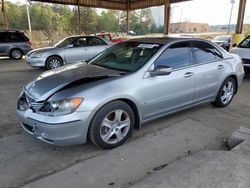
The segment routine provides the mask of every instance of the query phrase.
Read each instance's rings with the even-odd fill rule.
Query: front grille
[[[32,110],[37,111],[41,109],[44,103],[45,102],[37,102],[31,97],[26,93],[25,94],[26,101],[29,106]]]
[[[245,65],[246,64],[250,64],[250,59],[242,59]]]

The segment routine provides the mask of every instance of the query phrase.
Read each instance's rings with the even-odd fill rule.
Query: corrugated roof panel
[[[29,0],[31,1],[35,1],[47,3],[67,4],[70,5],[78,5],[78,2],[80,6],[92,7],[99,8],[115,9],[120,10],[127,10],[127,7],[130,11],[131,10],[146,8],[154,6],[160,6],[165,4],[165,0]],[[184,1],[190,1],[188,0],[170,0],[171,3],[183,2]]]

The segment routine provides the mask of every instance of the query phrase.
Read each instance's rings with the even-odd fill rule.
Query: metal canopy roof
[[[167,0],[31,0],[29,1],[34,1],[43,2],[60,4],[75,5],[90,7],[101,8],[111,9],[124,10],[133,10],[137,9],[148,8],[154,6],[158,6],[165,5]],[[170,0],[170,3],[175,3],[179,2],[188,1],[189,0]]]

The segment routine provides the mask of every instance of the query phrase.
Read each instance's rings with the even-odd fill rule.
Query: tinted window
[[[1,33],[0,31],[0,42],[4,42],[5,40],[4,33]]]
[[[86,38],[80,38],[76,40],[74,44],[74,47],[83,47],[87,45],[87,41]]]
[[[245,48],[250,48],[250,36],[248,37],[241,42],[240,43],[238,46],[238,47]]]
[[[93,46],[106,45],[106,43],[102,40],[98,38],[94,37],[90,37],[88,40],[88,44],[89,46]]]
[[[217,60],[222,58],[222,56],[220,52],[213,46],[207,43],[198,41],[194,41],[193,44],[193,50],[195,58],[197,63],[201,63],[213,61]]]
[[[16,32],[14,33],[9,32],[10,33],[6,32],[8,33],[5,33],[5,41],[8,42],[20,42],[24,41],[24,38],[20,35],[21,34]]]
[[[155,62],[155,66],[160,66],[165,65],[163,66],[168,66],[174,69],[184,67],[190,65],[191,65],[190,55],[189,48],[189,43],[187,42],[181,42],[171,46],[162,54],[160,56]]]

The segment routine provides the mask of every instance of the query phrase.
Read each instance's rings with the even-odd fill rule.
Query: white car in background
[[[230,50],[230,53],[234,54],[238,54],[242,59],[244,63],[244,67],[245,69],[249,69],[250,71],[250,35],[248,36],[237,45],[237,46]]]

